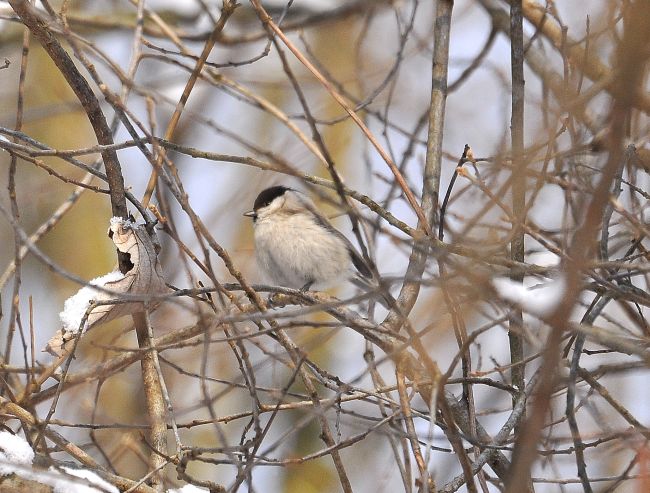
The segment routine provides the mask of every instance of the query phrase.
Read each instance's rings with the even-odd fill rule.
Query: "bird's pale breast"
[[[346,244],[338,237],[325,229],[306,214],[276,214],[272,219],[268,218],[258,220],[255,226],[255,238],[257,258],[259,264],[272,281],[280,285],[299,289],[309,282],[321,288],[338,279],[350,271],[350,259]]]

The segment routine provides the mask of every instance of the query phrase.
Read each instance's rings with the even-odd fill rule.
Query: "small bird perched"
[[[253,210],[243,214],[253,218],[254,236],[257,260],[260,267],[272,282],[284,287],[307,290],[313,286],[323,288],[338,280],[354,276],[354,267],[359,274],[367,279],[372,277],[371,270],[346,237],[332,226],[326,218],[317,211],[313,203],[301,192],[282,186],[273,186],[262,191],[255,200]]]

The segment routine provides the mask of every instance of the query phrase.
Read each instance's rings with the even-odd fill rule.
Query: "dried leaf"
[[[55,335],[51,337],[43,351],[43,352],[47,352],[56,357],[62,356],[66,351],[64,347],[69,340],[65,340],[64,330],[60,329],[56,331]],[[71,335],[68,331],[68,338]]]
[[[117,271],[93,280],[65,302],[64,309],[60,314],[63,330],[52,338],[48,344],[47,351],[61,352],[64,343],[69,341],[78,330],[84,331],[92,327],[144,309],[143,302],[121,302],[114,304],[97,305],[90,312],[82,328],[83,318],[91,302],[100,302],[120,299],[120,294],[139,295],[157,295],[169,292],[169,288],[165,284],[158,256],[160,247],[154,232],[150,235],[143,225],[138,225],[130,221],[119,218],[112,218],[110,222],[109,235],[120,252],[127,253],[133,266],[125,275]],[[102,287],[112,292],[100,291],[92,286]]]

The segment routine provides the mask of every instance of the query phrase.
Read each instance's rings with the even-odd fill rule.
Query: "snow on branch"
[[[164,294],[170,290],[165,283],[158,257],[160,247],[155,234],[150,232],[143,226],[121,218],[112,217],[108,233],[119,251],[129,255],[132,266],[130,270],[123,274],[117,270],[92,280],[64,303],[64,309],[59,315],[63,326],[48,343],[46,350],[59,355],[63,344],[73,338],[76,333],[85,331],[95,326],[144,309],[144,301],[127,302],[122,295],[141,296]]]

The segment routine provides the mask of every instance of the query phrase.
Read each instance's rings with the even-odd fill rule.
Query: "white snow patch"
[[[55,493],[119,493],[118,488],[107,482],[90,470],[65,467],[62,468],[65,473],[74,477],[70,478],[54,467],[50,467],[47,471],[30,469],[35,455],[29,443],[21,437],[6,431],[0,431],[0,476],[14,473],[22,478],[51,486]],[[75,480],[75,477],[81,479],[90,484],[85,484]],[[182,493],[190,493],[190,489]]]
[[[563,278],[555,279],[546,284],[540,284],[527,288],[519,282],[514,281],[508,278],[494,278],[492,283],[497,292],[502,299],[512,302],[518,305],[526,311],[534,315],[543,316],[549,313],[555,308],[565,295],[565,288],[566,284]]]
[[[180,13],[186,16],[195,15],[199,12],[200,4],[195,0],[155,0],[148,2],[147,7],[158,12],[168,10]]]
[[[39,481],[48,484],[53,487],[54,493],[119,493],[118,488],[107,482],[93,472],[88,470],[63,467],[62,469],[68,474],[87,481],[95,486],[83,484],[65,476],[52,466],[49,471],[57,474],[58,477]]]
[[[34,453],[30,445],[21,437],[13,434],[7,431],[0,431],[0,476],[11,474],[16,471],[12,464],[27,465],[31,465],[34,458]]]
[[[133,228],[137,225],[130,220],[115,216],[110,218],[110,229],[114,228],[112,227],[117,227],[121,225],[127,228]]]
[[[554,253],[547,251],[542,252],[536,252],[530,253],[527,257],[527,261],[532,264],[543,267],[554,267],[560,264],[560,257]]]
[[[124,274],[119,271],[114,271],[102,276],[94,279],[89,282],[89,286],[85,286],[74,295],[67,299],[64,304],[64,310],[58,315],[61,321],[65,330],[75,333],[79,331],[81,321],[88,307],[89,302],[100,292],[91,286],[104,286],[106,283],[118,281],[124,278]],[[112,218],[111,223],[112,221],[117,218]]]
[[[204,493],[210,491],[208,490],[191,484],[187,484],[180,488],[174,489],[169,489],[168,488],[167,493]]]

